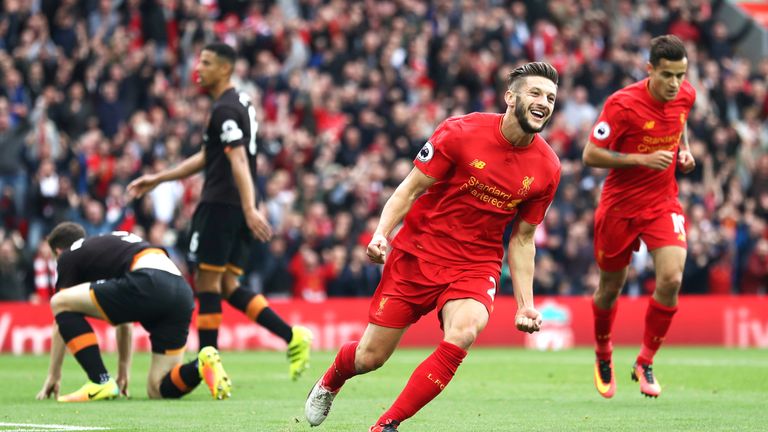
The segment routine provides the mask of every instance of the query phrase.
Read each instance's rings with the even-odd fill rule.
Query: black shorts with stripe
[[[185,347],[194,308],[194,299],[192,289],[183,277],[162,270],[142,268],[127,273],[122,277],[91,284],[91,293],[98,306],[110,322],[115,325],[130,322],[139,322],[149,333],[153,353],[167,354],[177,351]]]
[[[229,270],[240,275],[247,263],[249,251],[254,240],[247,226],[241,207],[220,203],[201,202],[198,206],[193,217],[189,246],[188,260],[202,270],[222,271]]]

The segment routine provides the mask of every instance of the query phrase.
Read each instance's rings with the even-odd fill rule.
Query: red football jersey
[[[666,103],[654,99],[647,88],[648,78],[613,93],[607,100],[590,137],[592,143],[600,147],[623,153],[652,153],[659,150],[670,150],[675,154],[672,165],[662,171],[641,167],[611,169],[605,181],[600,200],[599,206],[611,211],[616,211],[627,217],[631,217],[669,205],[670,201],[678,202],[678,188],[675,176],[678,146],[690,111],[695,100],[695,89],[685,80],[676,98]]]
[[[405,218],[403,227],[393,241],[393,247],[401,249],[428,261],[443,264],[491,264],[500,267],[503,251],[502,238],[505,227],[517,214],[528,223],[540,224],[555,194],[560,178],[560,161],[548,144],[537,134],[527,147],[515,147],[505,139],[500,130],[503,114],[474,113],[469,115],[447,119],[439,126],[414,160],[415,166],[425,174],[437,180],[422,196],[417,199]]]

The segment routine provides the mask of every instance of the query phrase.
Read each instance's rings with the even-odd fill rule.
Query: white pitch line
[[[18,429],[0,429],[4,432],[9,432],[13,431],[20,432],[37,432],[41,431],[52,432],[83,431],[91,431],[108,430],[111,428],[101,427],[77,426],[68,425],[46,424],[34,424],[10,423],[0,422],[0,428],[9,427],[20,428]]]

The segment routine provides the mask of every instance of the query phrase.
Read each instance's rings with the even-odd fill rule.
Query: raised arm
[[[541,325],[541,314],[535,309],[533,295],[533,284],[535,249],[534,238],[536,226],[528,223],[518,217],[519,221],[510,239],[508,247],[508,259],[515,298],[518,306],[515,319],[515,323],[518,330],[530,333],[538,331]]]
[[[186,159],[179,164],[173,167],[155,174],[146,174],[136,179],[129,184],[127,189],[130,196],[134,198],[140,197],[151,190],[159,184],[167,181],[185,178],[202,170],[205,165],[205,151],[203,147],[199,152]]]
[[[375,263],[383,263],[386,258],[386,253],[388,245],[388,237],[394,229],[403,219],[412,206],[415,200],[429,188],[436,180],[426,175],[417,168],[413,168],[409,174],[397,188],[393,194],[387,201],[383,209],[377,228],[367,249],[367,253],[370,260]]]
[[[240,200],[241,204],[247,224],[254,237],[265,242],[271,238],[272,234],[272,230],[267,220],[263,214],[257,210],[255,203],[255,192],[246,154],[245,146],[236,146],[227,151],[226,154],[230,162],[235,184],[239,192]]]

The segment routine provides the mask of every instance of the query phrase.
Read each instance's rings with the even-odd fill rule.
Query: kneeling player
[[[84,227],[70,222],[64,222],[55,227],[47,239],[56,256],[58,269],[57,292],[51,299],[51,307],[55,319],[48,376],[37,398],[44,399],[54,395],[62,402],[114,399],[122,393],[127,396],[128,374],[130,367],[132,344],[131,334],[132,322],[139,322],[149,332],[152,354],[147,390],[150,398],[180,398],[205,380],[214,398],[223,399],[230,397],[231,383],[221,364],[218,352],[212,347],[205,347],[192,362],[181,364],[194,306],[192,290],[183,278],[179,270],[162,249],[154,248],[134,234],[119,232],[85,239]],[[95,334],[85,316],[101,319],[117,326],[119,368],[117,379],[110,377],[103,363]],[[88,375],[89,381],[75,392],[58,397],[65,344]]]

